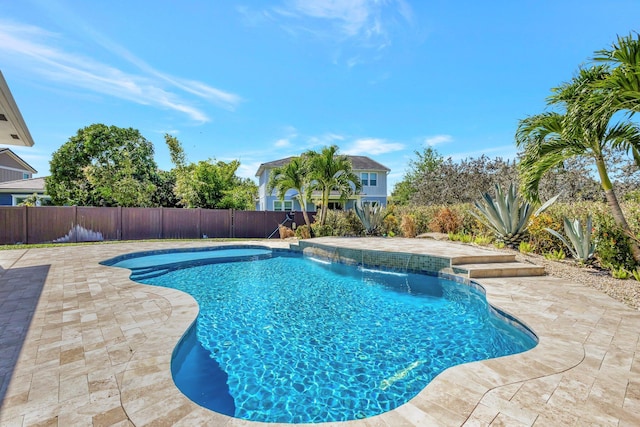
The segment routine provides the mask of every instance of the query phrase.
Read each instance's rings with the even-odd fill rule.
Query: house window
[[[51,197],[47,196],[38,195],[36,201],[36,206],[52,206]],[[34,195],[26,195],[20,194],[22,195],[12,195],[12,205],[15,206],[19,205],[29,198]]]
[[[30,174],[28,173],[23,173],[23,179],[30,179]]]
[[[377,173],[361,173],[361,184],[364,186],[377,186]]]
[[[333,210],[341,210],[343,209],[342,204],[343,203],[337,202],[329,202],[328,205],[328,209]]]
[[[293,209],[293,202],[292,200],[288,200],[280,201],[282,200],[278,200],[274,201],[274,211],[292,211]]]

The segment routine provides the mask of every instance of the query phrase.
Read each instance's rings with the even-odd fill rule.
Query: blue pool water
[[[537,345],[533,335],[497,316],[487,303],[483,293],[471,286],[427,275],[368,270],[340,264],[330,264],[291,254],[255,249],[210,251],[209,259],[197,252],[194,265],[186,253],[170,255],[158,270],[162,275],[151,274],[149,259],[130,258],[111,265],[132,268],[133,275],[142,268],[138,280],[145,283],[179,289],[193,295],[200,305],[200,314],[175,351],[171,367],[174,380],[183,393],[200,405],[242,419],[269,422],[308,423],[349,420],[368,417],[396,408],[414,397],[437,375],[450,366],[522,352]]]

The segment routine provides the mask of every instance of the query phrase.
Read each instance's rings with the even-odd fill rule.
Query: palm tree
[[[302,211],[306,225],[310,227],[310,221],[307,212],[307,202],[309,199],[310,181],[308,171],[308,165],[304,157],[293,157],[289,163],[271,170],[267,187],[267,192],[270,193],[275,189],[280,200],[284,200],[287,191],[294,189],[297,193],[293,197],[298,201]]]
[[[631,115],[640,111],[640,34],[636,33],[635,38],[631,33],[627,36],[618,36],[617,41],[613,43],[610,49],[604,49],[596,52],[595,61],[602,62],[614,67],[608,77],[598,84],[606,89],[607,97],[599,100],[600,108],[608,108],[617,111],[627,111]],[[633,147],[625,147],[633,156],[636,163],[640,168],[640,151]]]
[[[581,69],[578,75],[568,82],[553,90],[553,94],[548,100],[548,105],[557,105],[564,108],[565,113],[549,112],[528,117],[520,121],[516,135],[516,145],[524,150],[519,166],[522,190],[526,198],[538,201],[538,184],[543,175],[554,168],[562,165],[563,161],[575,156],[586,156],[591,158],[595,163],[601,185],[615,221],[631,239],[631,251],[636,262],[640,264],[640,249],[622,211],[609,176],[605,157],[607,149],[640,149],[640,128],[629,122],[619,122],[611,126],[610,121],[616,110],[611,108],[603,108],[597,101],[607,97],[607,90],[601,83],[611,75],[607,66],[596,66],[588,69]]]
[[[351,162],[347,156],[338,154],[338,148],[335,144],[328,147],[324,147],[320,153],[313,151],[309,151],[304,154],[309,160],[309,175],[313,182],[313,189],[320,191],[321,196],[320,226],[325,224],[330,196],[332,191],[340,193],[340,200],[344,202],[348,197],[361,189],[361,184],[357,175],[353,173]]]

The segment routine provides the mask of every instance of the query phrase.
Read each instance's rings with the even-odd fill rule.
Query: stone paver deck
[[[0,426],[150,425],[277,426],[234,419],[203,409],[183,396],[171,381],[170,362],[172,349],[198,313],[197,305],[190,296],[175,290],[136,284],[128,279],[129,270],[98,265],[100,261],[125,253],[179,247],[199,247],[226,243],[202,242],[149,242],[0,251]],[[640,426],[640,313],[593,289],[549,276],[479,279],[493,305],[516,316],[536,332],[540,340],[538,347],[521,354],[453,367],[440,374],[416,398],[393,411],[361,421],[320,424],[333,427],[434,426],[532,426],[587,425]],[[481,248],[427,240],[395,239],[322,239],[325,244],[356,247],[373,250],[439,254],[451,257],[482,254]],[[276,247],[288,247],[288,243],[277,241],[253,242]]]

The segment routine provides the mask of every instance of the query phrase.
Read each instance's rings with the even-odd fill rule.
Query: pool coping
[[[39,265],[48,258],[53,270],[48,277],[3,402],[0,417],[0,425],[31,425],[55,418],[63,426],[65,420],[106,421],[111,415],[114,421],[103,425],[148,425],[285,426],[289,424],[249,422],[214,413],[197,405],[181,394],[171,379],[170,362],[173,349],[197,316],[198,308],[192,297],[179,291],[134,283],[128,279],[129,271],[96,264],[118,254],[173,247],[201,247],[213,244],[205,242],[140,243],[105,245],[101,248],[85,247],[23,250],[19,257],[0,264],[6,273],[11,268]],[[473,280],[484,288],[489,302],[498,309],[515,316],[536,333],[539,343],[535,348],[525,353],[452,367],[441,373],[414,399],[394,410],[365,420],[315,424],[321,426],[350,426],[486,425],[500,422],[512,425],[584,423],[640,424],[640,360],[635,355],[639,345],[640,313],[590,288],[548,276]],[[67,371],[64,333],[45,338],[43,333],[56,327],[47,321],[47,314],[56,303],[51,295],[71,287],[99,285],[116,293],[100,307],[105,310],[121,302],[116,298],[136,295],[141,301],[157,298],[165,313],[151,321],[131,321],[112,345],[128,344],[131,355],[122,354],[117,362],[111,356],[111,366],[117,385],[109,393],[117,393],[119,404],[103,412],[85,414],[76,408],[93,399],[90,367],[95,365],[88,354],[99,349],[100,343],[84,344],[84,358],[74,362],[73,378],[82,378],[88,382],[87,393],[69,398],[63,385]],[[409,250],[419,253],[460,250],[460,246],[443,246],[413,239],[369,239],[318,239],[323,244],[388,252]],[[106,326],[100,324],[100,311],[94,307],[73,317],[89,331],[93,328]],[[47,396],[46,385],[38,382],[35,373],[46,372],[59,381],[55,399]],[[37,363],[43,347],[58,348],[57,357]],[[253,241],[246,243],[285,249],[289,243],[280,241]],[[130,339],[126,331],[140,330],[140,342]],[[65,269],[77,272],[73,278],[64,276]],[[61,261],[52,258],[55,250],[62,252]],[[235,245],[239,242],[216,243],[212,245]],[[62,331],[71,321],[58,324]],[[59,313],[61,320],[66,310],[64,305]],[[467,247],[468,251],[477,252],[481,249]]]

